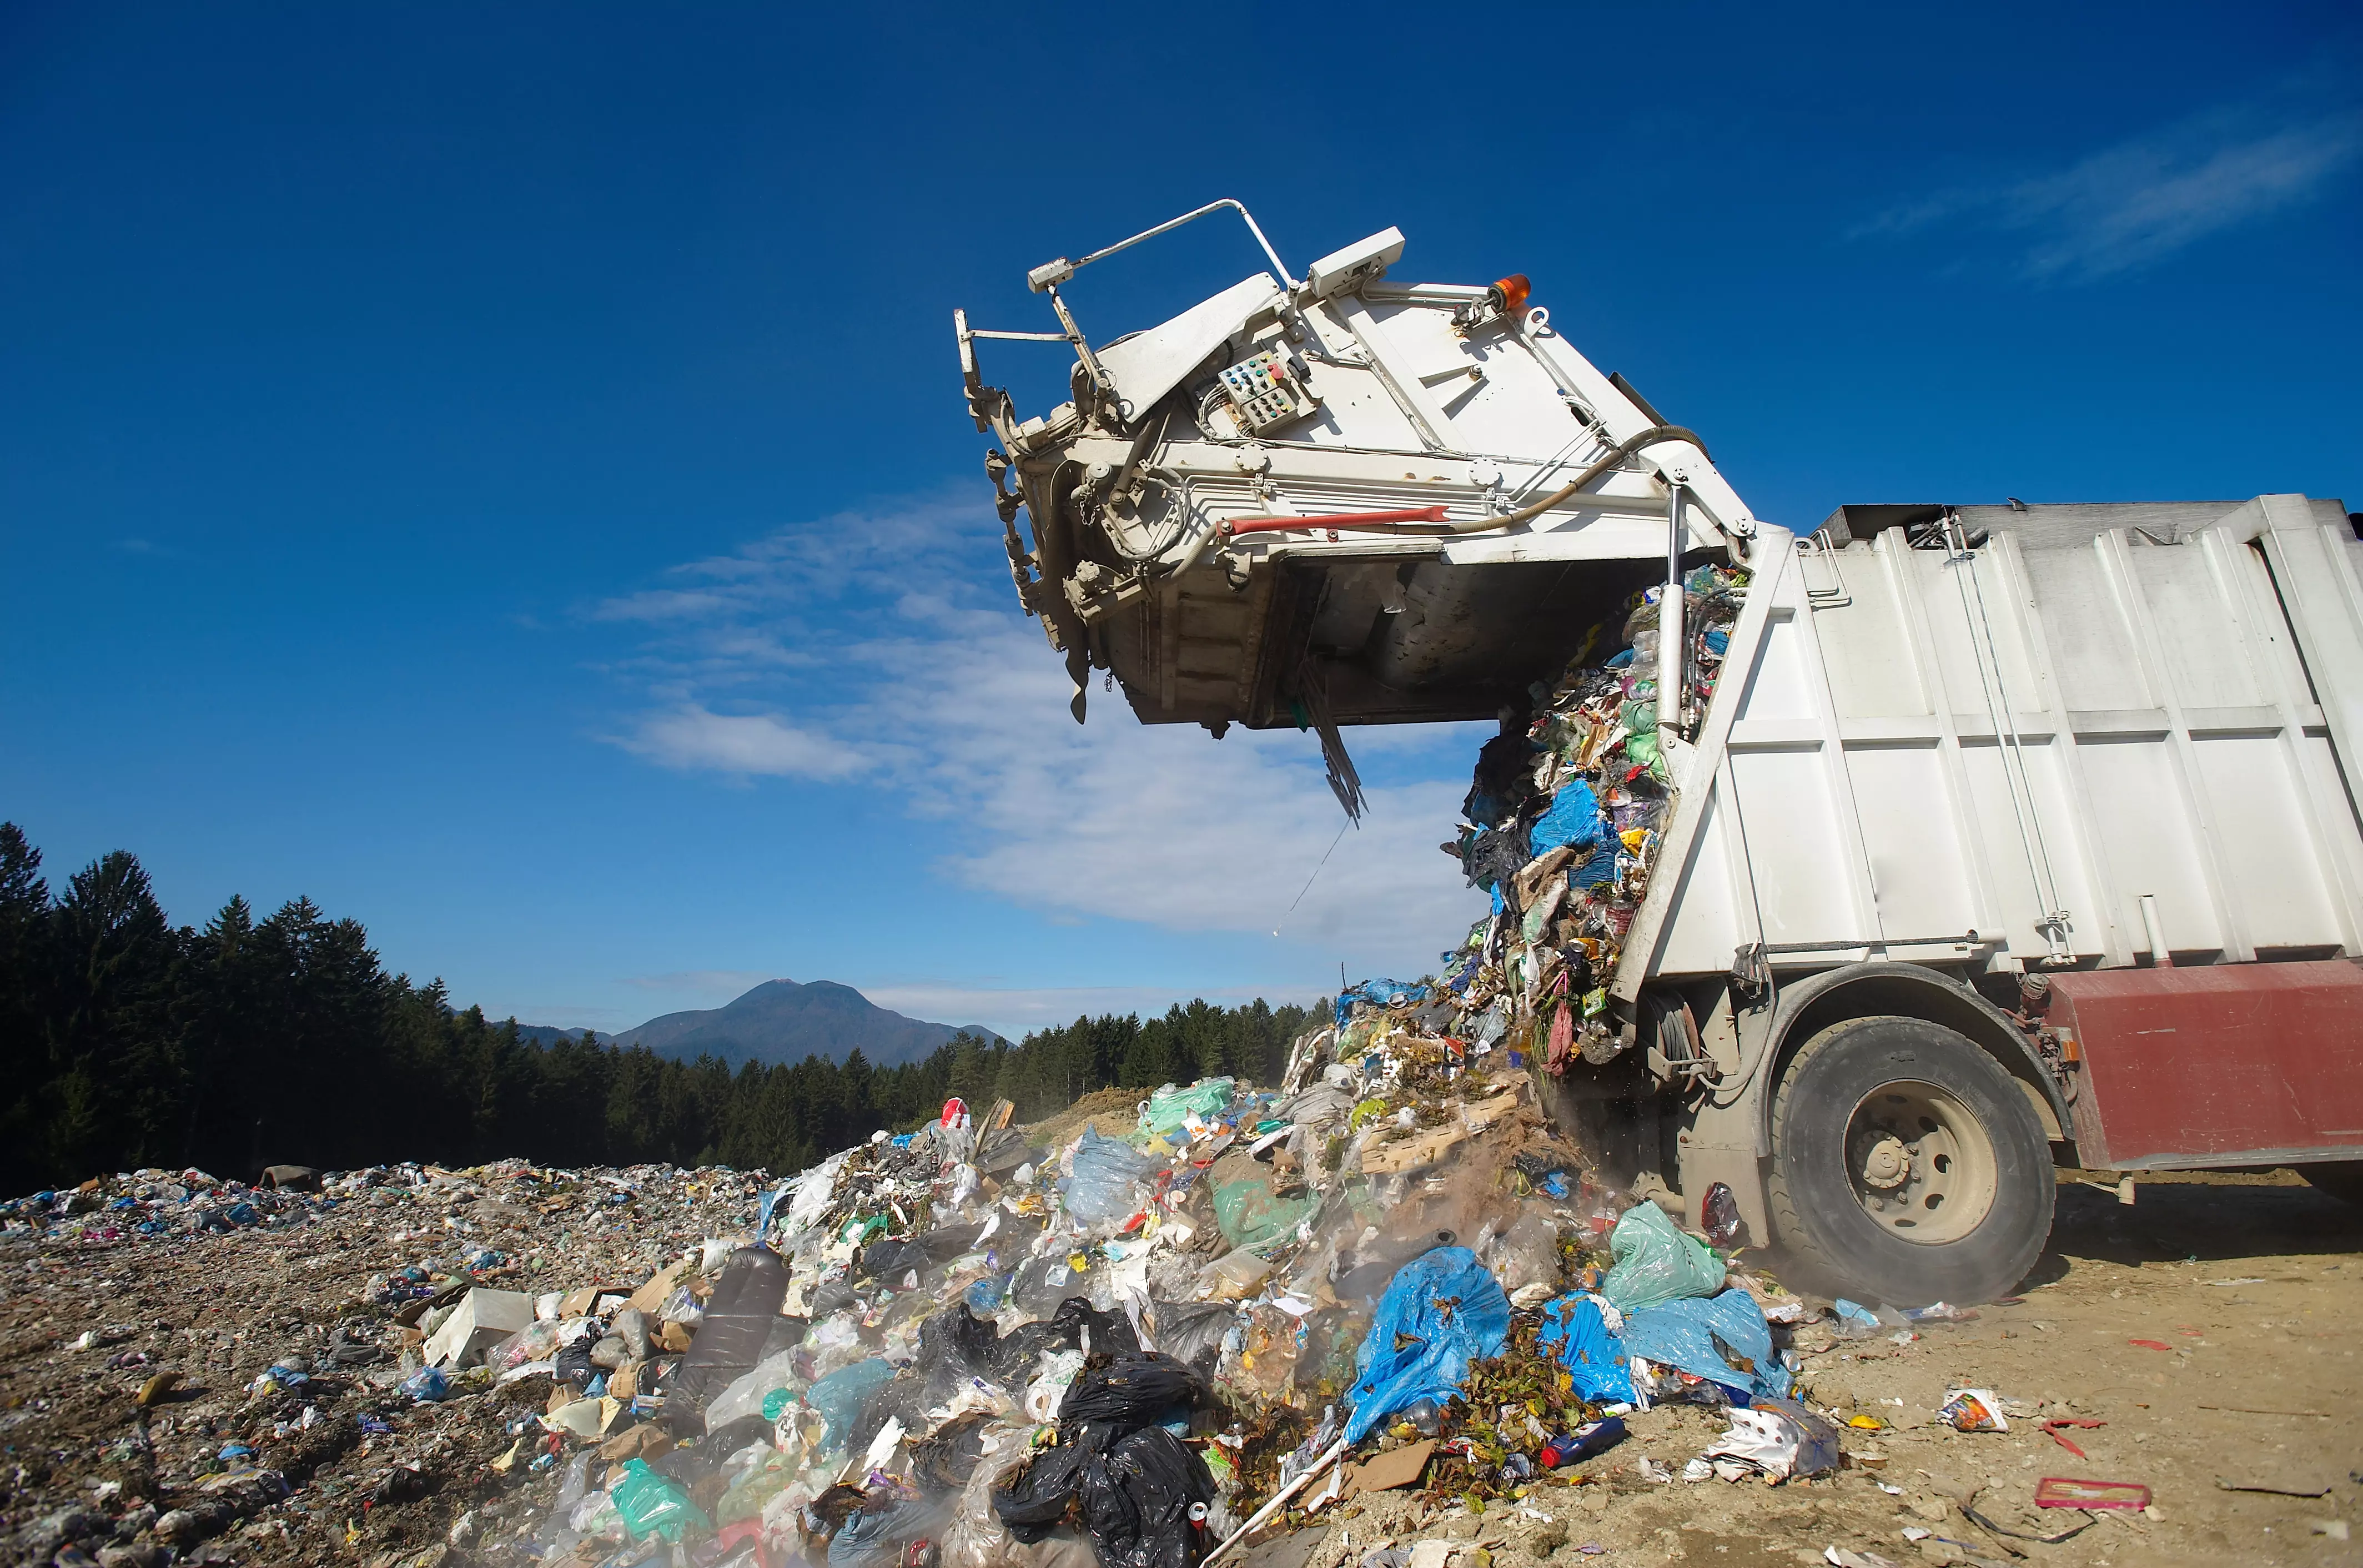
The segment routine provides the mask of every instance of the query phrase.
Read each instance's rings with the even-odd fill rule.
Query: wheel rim
[[[1888,1234],[1916,1244],[1938,1246],[1956,1242],[1977,1228],[1993,1208],[1998,1185],[1996,1154],[1991,1135],[1963,1102],[1944,1087],[1920,1081],[1896,1081],[1876,1087],[1857,1105],[1847,1128],[1846,1156],[1850,1183],[1866,1214]]]

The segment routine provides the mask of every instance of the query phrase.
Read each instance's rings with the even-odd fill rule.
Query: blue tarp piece
[[[1626,1358],[1637,1356],[1731,1386],[1746,1388],[1756,1397],[1781,1398],[1789,1396],[1790,1375],[1777,1357],[1762,1310],[1745,1290],[1734,1288],[1714,1296],[1680,1299],[1634,1312],[1625,1317],[1621,1345]],[[1753,1375],[1735,1370],[1714,1344],[1718,1338],[1735,1353],[1755,1363]]]
[[[1375,1310],[1370,1332],[1357,1354],[1358,1379],[1343,1399],[1351,1414],[1343,1435],[1356,1444],[1385,1418],[1427,1396],[1441,1404],[1452,1397],[1468,1375],[1470,1361],[1498,1354],[1507,1336],[1511,1306],[1497,1282],[1469,1249],[1454,1247],[1433,1250],[1399,1269]]]
[[[1547,812],[1530,828],[1529,843],[1536,857],[1562,845],[1587,846],[1600,841],[1605,828],[1597,797],[1586,782],[1578,779],[1562,785]]]
[[[1358,1000],[1383,1006],[1398,1001],[1416,1000],[1426,993],[1427,987],[1425,982],[1407,983],[1381,978],[1369,980],[1341,992],[1335,1003],[1335,1020],[1340,1027],[1349,1021],[1351,1005]]]
[[[1570,1373],[1575,1393],[1594,1403],[1633,1402],[1634,1396],[1624,1344],[1607,1330],[1597,1301],[1579,1292],[1546,1303],[1537,1341]]]

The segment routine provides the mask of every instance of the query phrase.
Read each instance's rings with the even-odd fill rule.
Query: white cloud
[[[632,733],[619,743],[666,766],[683,769],[706,769],[738,775],[771,775],[823,780],[841,780],[863,770],[864,762],[858,751],[832,738],[795,727],[769,713],[720,715],[693,702],[674,709],[640,716]]]
[[[2055,172],[1944,193],[1892,210],[1855,229],[1854,236],[1910,233],[1953,226],[1984,228],[2025,237],[2018,268],[2032,280],[2090,281],[2145,267],[2203,239],[2261,218],[2317,195],[2363,156],[2363,117],[2352,110],[2271,119],[2256,108],[2216,111],[2102,149]]]
[[[644,622],[649,641],[626,666],[660,699],[617,743],[671,766],[838,781],[860,773],[897,792],[916,817],[956,825],[939,874],[1055,917],[1113,917],[1179,931],[1284,932],[1275,967],[1307,970],[1305,995],[1322,994],[1310,951],[1344,959],[1354,973],[1424,972],[1482,908],[1437,843],[1450,835],[1474,748],[1470,727],[1347,733],[1385,765],[1364,770],[1370,810],[1304,890],[1342,823],[1311,735],[1234,729],[1218,742],[1196,726],[1141,726],[1117,695],[1093,688],[1087,726],[1071,722],[1064,665],[1010,595],[997,528],[986,506],[929,502],[782,529],[728,555],[688,563],[670,574],[700,584],[647,612],[647,594],[613,599],[594,614]],[[709,703],[723,690],[744,713],[717,713]],[[1021,1023],[1031,1015],[1004,1009],[977,1021]],[[968,1021],[934,1008],[916,1015]]]

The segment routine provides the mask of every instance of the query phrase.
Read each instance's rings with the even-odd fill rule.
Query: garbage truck
[[[1244,206],[1222,200],[1100,250],[1032,270],[1049,324],[1022,332],[954,323],[970,414],[995,443],[987,455],[1016,595],[1067,664],[1079,722],[1094,671],[1112,676],[1138,721],[1315,730],[1342,806],[1362,808],[1345,730],[1361,725],[1492,719],[1514,733],[1563,666],[1638,601],[1655,606],[1656,738],[1670,801],[1591,1042],[1539,1091],[1558,1118],[1696,1219],[1712,1194],[1747,1244],[1779,1243],[1808,1274],[1891,1303],[1991,1299],[2025,1278],[2047,1239],[2060,1167],[2106,1173],[2292,1167],[2332,1194],[2363,1199],[2363,842],[2354,790],[2363,762],[2363,543],[2342,503],[2286,493],[2206,503],[1846,505],[1809,529],[1758,517],[1718,470],[1705,440],[1574,349],[1523,273],[1479,285],[1393,282],[1406,240],[1392,228],[1291,272]],[[1237,219],[1269,267],[1146,329],[1092,339],[1068,296],[1078,271],[1191,221]],[[1703,564],[1745,574],[1746,593],[1709,692],[1684,668],[1684,579]],[[1028,417],[983,375],[981,347],[1057,344],[1072,397]]]

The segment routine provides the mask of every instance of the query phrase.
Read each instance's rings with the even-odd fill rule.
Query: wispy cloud
[[[1145,1017],[1161,1016],[1171,1006],[1200,998],[1217,1005],[1237,1006],[1261,998],[1277,1006],[1292,1003],[1305,1006],[1335,991],[1335,975],[1326,985],[1310,973],[1293,981],[1272,984],[1197,989],[1135,985],[1080,987],[1000,987],[942,982],[867,984],[857,988],[874,1004],[912,1017],[957,1025],[980,1024],[1015,1040],[1032,1029],[1068,1024],[1080,1017],[1136,1014]]]
[[[1848,237],[1901,236],[1950,228],[1979,228],[2011,234],[2022,246],[2015,263],[2022,275],[2036,281],[2089,282],[2149,266],[2209,236],[2225,232],[2315,197],[2363,157],[2363,114],[2351,109],[2292,116],[2249,108],[2222,109],[2103,148],[2057,172],[1943,192],[1892,209],[1856,228]]]
[[[188,552],[176,547],[166,545],[147,538],[135,536],[118,539],[109,542],[108,549],[117,554],[134,557],[162,559],[188,559]]]
[[[717,714],[692,701],[671,710],[640,715],[630,733],[619,739],[618,744],[671,768],[711,770],[737,775],[768,775],[838,781],[863,771],[866,763],[858,750],[831,737],[795,727],[771,713]]]
[[[915,817],[958,825],[936,869],[948,879],[1059,917],[1111,917],[1187,931],[1270,932],[1300,892],[1341,824],[1309,735],[1236,729],[1217,743],[1197,727],[1142,727],[1117,698],[1093,688],[1089,725],[1071,723],[1064,667],[1013,602],[991,508],[968,503],[926,501],[780,529],[732,553],[676,567],[669,584],[594,606],[594,617],[640,625],[644,642],[615,668],[649,699],[620,727],[615,742],[667,766],[863,784],[898,796]],[[1285,925],[1288,959],[1275,967],[1319,984],[1304,946],[1382,970],[1428,967],[1481,907],[1437,845],[1454,820],[1474,741],[1459,729],[1385,738],[1363,827],[1349,830]],[[997,1027],[1074,1016],[1066,1001],[1039,1016],[1012,1001],[976,1017]]]
[[[694,1001],[694,1005],[708,1006],[726,1004],[767,981],[784,977],[760,972],[724,970],[699,970],[627,977],[622,983],[637,989],[711,1000]],[[645,1021],[635,1017],[633,1023]]]

